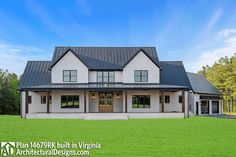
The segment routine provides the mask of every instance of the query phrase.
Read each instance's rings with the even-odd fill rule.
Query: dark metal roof
[[[44,85],[51,84],[51,73],[48,69],[51,63],[51,61],[28,61],[28,62],[25,69],[23,74],[21,78],[19,87],[20,89],[26,87]]]
[[[161,80],[160,84],[125,84],[119,83],[106,85],[100,84],[51,84],[51,71],[49,71],[49,66],[50,68],[51,62],[49,61],[29,61],[26,66],[25,70],[21,79],[19,88],[22,89],[42,89],[47,88],[51,89],[64,88],[91,88],[89,89],[96,88],[100,88],[104,89],[109,88],[115,88],[119,89],[120,88],[135,89],[139,88],[162,89],[166,88],[167,89],[185,89],[190,88],[188,81],[185,76],[186,75],[182,62],[161,62],[160,61],[162,70],[161,71]]]
[[[198,74],[187,72],[188,77],[191,84],[192,89],[195,93],[208,94],[220,95],[220,91],[209,82],[203,75],[199,74]]]
[[[175,85],[182,86],[187,86],[190,90],[191,88],[191,86],[188,78],[183,64],[182,61],[160,61],[160,65],[161,69],[160,74],[160,83],[163,84]]]
[[[155,47],[56,47],[54,51],[54,53],[51,66],[55,65],[58,60],[70,50],[91,70],[101,70],[105,69],[110,70],[108,69],[115,70],[122,70],[125,65],[136,55],[142,50],[158,67],[159,65],[159,61]]]

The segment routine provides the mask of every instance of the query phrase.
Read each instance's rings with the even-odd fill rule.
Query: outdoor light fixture
[[[118,93],[116,99],[119,100],[119,95]]]
[[[92,94],[92,100],[96,99],[95,98],[95,94],[93,92]]]

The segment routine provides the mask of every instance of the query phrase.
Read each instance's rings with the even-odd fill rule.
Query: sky
[[[0,69],[7,69],[11,72],[22,74],[28,60],[51,60],[55,46],[155,46],[158,54],[159,60],[179,60],[183,61],[186,71],[197,72],[203,65],[211,65],[221,57],[227,56],[231,56],[235,53],[236,43],[236,0],[134,0],[33,0],[2,0],[0,3]]]

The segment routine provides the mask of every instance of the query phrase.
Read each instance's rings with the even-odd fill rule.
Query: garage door
[[[212,101],[212,113],[214,114],[218,114],[219,112],[219,101]]]
[[[201,103],[201,114],[209,114],[209,101],[207,100],[202,100]]]

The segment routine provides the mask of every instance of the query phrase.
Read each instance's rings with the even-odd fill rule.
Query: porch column
[[[160,112],[164,112],[164,92],[161,92],[161,103],[160,101],[161,107]]]
[[[182,112],[184,113],[184,117],[186,117],[185,110],[185,104],[186,106],[185,97],[185,91],[183,89],[182,94]]]
[[[209,100],[209,114],[212,114],[212,100]]]
[[[28,91],[25,91],[25,112],[27,115],[28,111],[28,106],[29,102],[28,104],[28,98],[29,94]]]
[[[223,112],[223,104],[222,100],[220,100],[218,101],[219,105],[218,108],[219,106],[219,114],[222,114]]]
[[[198,110],[198,115],[201,115],[201,101],[199,101]]]
[[[49,91],[47,91],[47,97],[46,95],[47,101],[46,100],[47,107],[47,113],[49,113]]]
[[[127,113],[127,91],[125,91],[125,113]]]
[[[84,113],[86,113],[87,102],[86,91],[85,89],[84,91]]]

